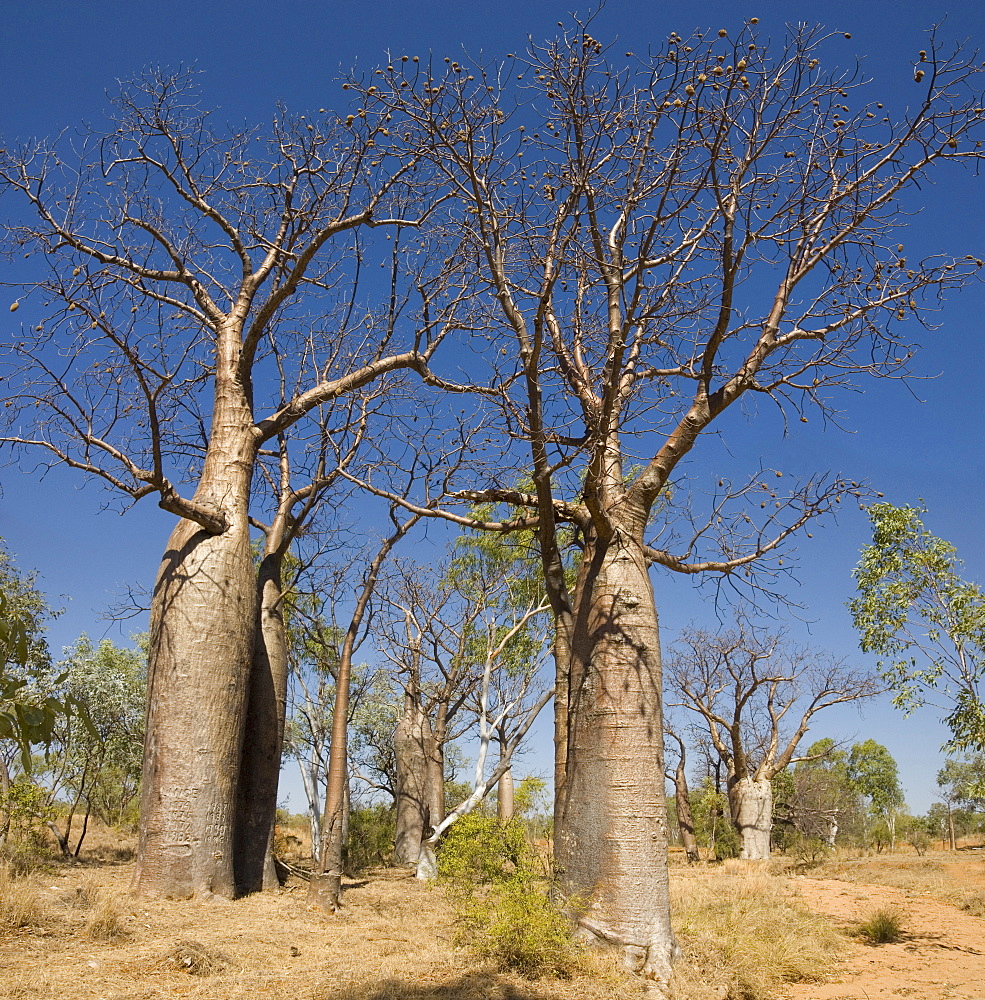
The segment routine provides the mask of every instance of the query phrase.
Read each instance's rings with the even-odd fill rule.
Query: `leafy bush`
[[[875,911],[864,921],[859,924],[856,930],[857,934],[874,944],[893,943],[899,941],[903,934],[904,924],[902,915],[896,910],[883,908]]]
[[[551,896],[551,880],[546,876],[544,859],[539,858],[527,838],[523,825],[518,820],[502,825],[492,818],[469,814],[456,823],[445,838],[438,855],[439,879],[449,896],[457,916],[460,943],[471,946],[479,956],[533,979],[543,975],[570,976],[578,968],[580,952],[572,940],[570,923]]]
[[[832,850],[822,838],[814,836],[808,836],[795,831],[787,837],[786,847],[788,854],[794,859],[794,867],[800,871],[807,871],[818,867],[832,855]]]
[[[389,863],[392,856],[395,833],[395,812],[392,806],[376,804],[368,806],[352,808],[350,815],[348,837],[345,847],[345,869],[350,872],[357,872]]]

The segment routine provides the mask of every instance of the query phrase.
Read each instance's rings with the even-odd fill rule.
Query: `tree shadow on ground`
[[[557,996],[556,992],[541,990],[533,983],[519,985],[514,978],[485,968],[442,983],[421,984],[391,978],[344,988],[339,988],[326,984],[312,993],[315,1000],[546,1000]]]

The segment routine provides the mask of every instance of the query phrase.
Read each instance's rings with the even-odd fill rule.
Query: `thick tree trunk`
[[[137,893],[181,897],[202,894],[235,895],[234,832],[244,717],[256,622],[256,573],[251,555],[247,510],[256,450],[245,392],[218,391],[210,444],[194,501],[224,517],[226,529],[214,534],[183,518],[172,532],[155,585],[151,612],[147,727],[142,780],[140,839],[133,887]]]
[[[566,775],[555,809],[555,851],[564,891],[573,899],[582,915],[577,919],[583,933],[621,947],[627,965],[666,986],[676,948],[670,925],[667,862],[667,819],[664,792],[660,656],[656,609],[641,541],[645,517],[640,514],[632,531],[618,531],[607,546],[589,546],[583,561],[575,601],[571,664],[558,663],[559,673],[567,673],[568,705],[560,711],[567,718]]]
[[[689,864],[697,863],[700,859],[695,833],[693,814],[691,808],[683,757],[675,771],[675,800],[678,824],[682,844]]]
[[[394,734],[394,747],[396,771],[396,829],[394,857],[397,864],[416,865],[420,856],[422,844],[426,841],[431,832],[444,818],[443,755],[433,733],[429,718],[416,699],[409,696],[405,699],[405,707]]]
[[[279,887],[271,853],[285,722],[288,663],[282,604],[281,556],[267,554],[261,562],[257,576],[258,618],[256,641],[252,661],[238,792],[236,831],[236,879],[238,894],[245,894]]]
[[[740,837],[742,859],[765,860],[769,858],[773,800],[771,780],[747,777],[729,782],[728,795],[733,823]]]

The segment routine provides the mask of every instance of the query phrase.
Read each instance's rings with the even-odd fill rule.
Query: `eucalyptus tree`
[[[932,534],[923,524],[924,509],[877,503],[867,508],[872,528],[872,543],[864,548],[854,574],[859,595],[849,603],[862,650],[880,655],[880,668],[895,693],[894,704],[908,713],[927,702],[942,709],[953,736],[947,745],[953,750],[975,752],[985,751],[985,594],[979,584],[965,579],[954,545]]]
[[[649,572],[652,566],[684,574],[717,573],[770,588],[783,540],[858,487],[821,477],[780,489],[772,475],[735,483],[714,474],[706,514],[681,479],[684,464],[712,429],[729,439],[748,430],[727,416],[748,402],[747,414],[776,408],[791,431],[813,414],[833,415],[837,392],[872,376],[905,376],[919,324],[944,290],[968,282],[981,262],[904,250],[901,198],[943,167],[977,163],[985,118],[980,66],[972,53],[946,52],[934,34],[907,74],[915,101],[892,118],[857,70],[837,70],[837,37],[802,24],[777,43],[762,37],[753,18],[739,30],[671,34],[641,54],[616,54],[577,20],[554,40],[498,62],[394,60],[375,75],[347,82],[363,99],[427,133],[432,163],[455,193],[456,207],[445,233],[446,270],[471,297],[459,317],[477,397],[498,414],[502,438],[517,443],[517,462],[532,488],[515,491],[516,467],[461,483],[462,502],[506,501],[527,509],[523,517],[487,528],[536,527],[556,632],[556,854],[564,886],[577,899],[581,933],[622,947],[629,965],[665,981],[675,949],[669,923],[657,616]],[[583,552],[577,582],[567,583],[557,532],[574,524]]]
[[[365,233],[377,226],[399,232],[426,217],[433,189],[410,131],[388,129],[384,110],[356,100],[348,117],[326,112],[294,118],[280,111],[269,128],[228,129],[202,108],[188,74],[151,73],[121,88],[105,131],[5,147],[0,155],[0,190],[9,206],[2,246],[11,254],[29,257],[31,278],[14,304],[26,320],[2,359],[7,398],[1,439],[35,463],[67,465],[116,492],[126,505],[150,497],[178,519],[160,563],[152,601],[148,674],[149,700],[136,891],[152,894],[235,894],[236,798],[256,625],[256,575],[250,547],[250,496],[261,450],[319,407],[401,368],[422,372],[437,341],[426,325],[414,324],[405,336],[361,305],[355,276],[382,247]],[[298,372],[285,399],[274,373],[281,362]],[[329,309],[340,299],[352,308]]]

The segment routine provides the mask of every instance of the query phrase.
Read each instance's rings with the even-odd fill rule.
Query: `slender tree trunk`
[[[0,810],[0,848],[5,847],[8,839],[11,820],[11,807],[10,796],[11,784],[9,772],[6,762],[0,756]]]
[[[684,756],[682,755],[675,772],[675,798],[677,817],[681,840],[689,864],[697,863],[700,859],[695,833],[693,815],[690,803],[689,791],[686,778]]]
[[[236,878],[238,894],[279,887],[271,853],[285,722],[288,665],[287,644],[282,605],[282,554],[278,551],[264,555],[257,574],[258,616],[256,643],[253,653],[245,725],[246,736],[241,760],[237,805],[236,844]]]
[[[570,663],[558,662],[558,674],[566,674],[568,702],[559,714],[567,719],[565,779],[555,805],[555,851],[564,890],[584,909],[578,920],[582,933],[622,947],[626,964],[666,987],[676,947],[670,925],[667,862],[667,820],[664,790],[660,656],[656,610],[642,544],[645,516],[638,510],[629,530],[618,530],[607,544],[589,543],[581,566],[575,600]]]
[[[948,802],[947,812],[949,847],[952,852],[957,850],[954,820],[953,815],[953,810]]]
[[[185,897],[197,894],[235,896],[234,829],[245,709],[256,625],[256,573],[251,555],[248,519],[249,488],[255,461],[255,442],[245,390],[217,387],[211,439],[194,502],[224,516],[226,529],[215,534],[183,518],[172,532],[156,582],[151,609],[147,730],[143,768],[139,849],[133,888],[139,894]]]
[[[396,828],[394,859],[398,865],[416,865],[420,856],[422,844],[427,840],[432,829],[444,819],[443,760],[427,714],[414,697],[408,695],[394,734],[394,748],[396,771],[396,796],[395,800]]]
[[[497,796],[497,814],[499,822],[504,824],[512,820],[515,814],[514,785],[512,772],[509,768],[503,775],[498,783]]]
[[[770,836],[772,824],[772,810],[773,802],[771,780],[747,777],[729,781],[728,796],[733,823],[740,837],[742,859],[764,860],[770,857]]]

